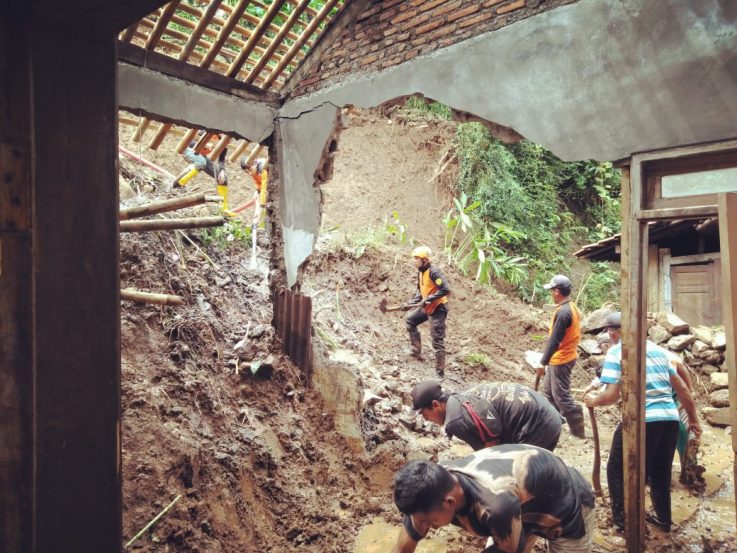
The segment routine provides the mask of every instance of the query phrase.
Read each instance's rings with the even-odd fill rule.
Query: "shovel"
[[[601,462],[600,451],[600,444],[597,423],[594,412],[594,408],[590,407],[588,408],[592,429],[595,449],[594,454],[594,461],[592,473],[592,483],[596,496],[601,497],[602,495],[602,491],[600,477],[600,466]]]
[[[404,304],[393,306],[388,306],[387,303],[388,303],[386,298],[383,298],[379,304],[379,308],[382,313],[397,311],[407,311],[417,306]]]

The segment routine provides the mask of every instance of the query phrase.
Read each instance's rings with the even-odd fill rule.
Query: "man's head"
[[[417,460],[409,463],[400,469],[394,479],[394,501],[400,512],[412,516],[414,522],[417,526],[437,528],[451,523],[457,510],[461,507],[460,498],[454,491],[458,484],[450,472],[440,465],[424,460]]]
[[[621,337],[621,312],[615,311],[608,315],[605,321],[605,328],[613,345],[619,342]]]
[[[569,278],[564,275],[556,275],[552,277],[551,281],[543,286],[545,289],[549,289],[556,304],[560,303],[569,297],[572,289],[572,284]]]
[[[431,252],[430,248],[426,246],[418,246],[412,250],[412,255],[415,262],[415,266],[419,269],[430,262],[430,258]]]
[[[443,425],[445,421],[447,394],[444,393],[440,384],[436,381],[429,380],[418,383],[412,390],[411,394],[413,405],[414,414],[421,414],[423,418],[439,425]]]
[[[604,331],[597,336],[597,342],[598,346],[602,353],[606,354],[609,349],[612,345],[612,342],[608,332]]]

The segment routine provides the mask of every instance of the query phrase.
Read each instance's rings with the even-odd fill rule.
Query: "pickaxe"
[[[417,306],[413,305],[404,304],[393,306],[388,306],[387,303],[388,303],[386,298],[383,298],[379,304],[379,308],[382,313],[397,311],[407,311]]]

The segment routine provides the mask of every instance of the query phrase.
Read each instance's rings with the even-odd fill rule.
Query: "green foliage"
[[[545,296],[541,285],[553,274],[569,271],[570,246],[578,240],[596,241],[619,230],[619,173],[609,162],[584,161],[568,163],[560,160],[542,146],[526,141],[507,146],[492,136],[488,129],[479,123],[459,124],[456,135],[456,148],[460,165],[457,186],[461,203],[470,202],[475,208],[473,229],[456,245],[452,219],[460,217],[461,209],[456,206],[444,220],[447,229],[453,228],[450,255],[461,268],[469,262],[468,256],[475,259],[478,269],[477,280],[501,279],[517,287],[522,298],[528,301],[536,301]],[[604,286],[605,277],[596,273]]]
[[[409,97],[400,111],[401,114],[410,119],[425,118],[430,118],[446,120],[450,120],[452,115],[449,107],[441,103],[428,101],[419,95]]]
[[[406,244],[412,245],[414,241],[409,235],[407,226],[400,217],[397,211],[393,211],[391,220],[387,214],[382,225],[377,227],[370,226],[359,232],[348,233],[344,236],[343,243],[338,246],[350,254],[357,259],[363,256],[367,249],[380,250],[391,243]]]
[[[204,230],[201,235],[203,244],[207,246],[213,245],[223,249],[238,246],[245,246],[247,247],[251,245],[251,226],[235,219],[227,219],[223,226],[213,228]]]
[[[592,311],[601,307],[605,304],[610,303],[619,304],[620,298],[620,275],[618,267],[606,262],[592,262],[590,265],[591,272],[586,275],[583,280],[579,291],[576,300],[577,305],[584,311]]]
[[[483,353],[477,352],[466,354],[463,358],[463,362],[468,365],[477,366],[481,366],[485,368],[492,368],[492,359],[487,355]]]

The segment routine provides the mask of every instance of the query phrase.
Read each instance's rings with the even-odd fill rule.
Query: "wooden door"
[[[719,266],[713,262],[701,264],[671,266],[672,298],[673,312],[691,325],[705,325],[709,326],[721,324],[721,279],[719,273]]]

